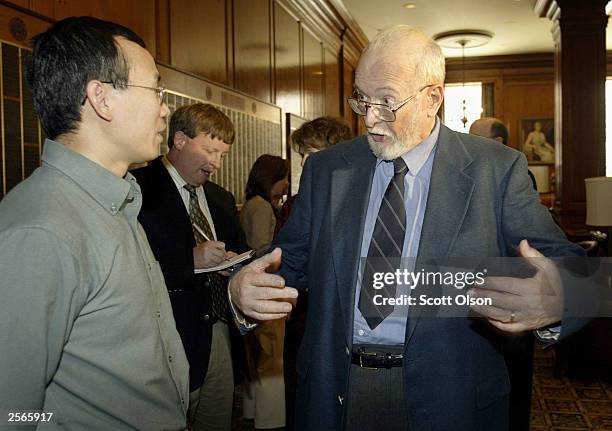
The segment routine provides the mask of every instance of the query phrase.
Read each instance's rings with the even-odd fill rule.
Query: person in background
[[[168,112],[155,61],[138,35],[123,26],[91,17],[75,17],[59,21],[33,39],[33,50],[26,74],[36,111],[48,139],[44,143],[41,167],[7,194],[0,204],[0,396],[1,423],[11,429],[36,428],[35,422],[8,424],[7,412],[43,411],[47,416],[39,422],[40,428],[94,430],[185,430],[188,395],[188,365],[175,322],[161,271],[137,217],[143,200],[139,186],[127,167],[154,159],[164,138]]]
[[[284,359],[286,401],[287,429],[293,429],[296,390],[296,366],[297,356],[305,328],[308,303],[308,295],[307,290],[302,290],[299,294],[296,306],[286,324],[285,330]],[[301,165],[303,166],[309,156],[345,140],[353,138],[350,128],[344,119],[324,116],[305,123],[292,133],[291,138],[293,149],[302,156]],[[277,226],[279,230],[287,221],[298,194],[288,197],[279,214]]]
[[[300,154],[302,167],[309,156],[336,144],[336,143],[353,138],[350,128],[344,119],[328,116],[324,116],[305,123],[292,133],[291,138],[293,149]],[[281,210],[278,217],[278,229],[280,229],[287,221],[293,205],[298,194],[288,197]]]
[[[284,374],[283,369],[283,355],[285,328],[285,319],[278,320],[263,323],[251,333],[245,336],[245,344],[249,373],[248,382],[245,386],[243,411],[245,419],[253,419],[256,430],[286,427]],[[246,201],[240,213],[240,221],[250,247],[259,251],[267,249],[273,239],[276,222],[275,210],[279,205],[283,195],[287,192],[289,167],[287,161],[279,157],[265,154],[257,159],[251,168],[246,187]]]
[[[257,251],[263,251],[268,247],[274,236],[276,221],[275,213],[281,204],[283,195],[287,193],[289,167],[287,161],[279,157],[265,154],[257,159],[251,169],[247,182],[245,195],[246,201],[240,212],[240,223],[246,235],[247,242],[251,248]]]
[[[234,197],[227,191],[209,179],[221,167],[224,157],[231,149],[235,136],[234,127],[230,119],[218,109],[210,104],[197,103],[178,108],[171,117],[168,141],[169,152],[152,162],[149,166],[133,171],[143,191],[143,204],[139,217],[165,278],[178,330],[187,354],[190,366],[189,423],[193,430],[222,431],[230,429],[234,393],[230,331],[231,320],[227,300],[227,279],[216,272],[195,274],[193,269],[206,269],[219,264],[228,257],[248,249],[239,224]]]
[[[474,121],[471,126],[469,132],[471,134],[488,138],[498,141],[504,145],[508,146],[509,133],[506,127],[502,121],[493,117],[484,117]],[[528,170],[528,175],[530,176],[534,190],[537,190],[537,186],[535,178],[532,172]]]

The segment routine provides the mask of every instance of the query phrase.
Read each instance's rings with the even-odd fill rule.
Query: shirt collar
[[[182,190],[187,183],[182,177],[178,171],[169,160],[165,154],[162,158],[162,162],[165,167],[168,171],[176,186],[179,191]]]
[[[438,117],[436,117],[435,125],[429,136],[416,146],[401,156],[409,168],[408,175],[415,176],[418,174],[426,162],[434,148],[438,138],[440,129],[440,121]],[[377,159],[377,166],[384,161],[381,159]]]
[[[122,209],[125,203],[133,201],[135,192],[140,190],[134,177],[129,173],[123,178],[117,176],[100,165],[63,145],[46,138],[43,149],[42,162],[56,169],[70,178],[82,188],[110,213],[114,215]]]

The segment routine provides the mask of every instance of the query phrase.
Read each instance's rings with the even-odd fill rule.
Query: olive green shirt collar
[[[94,199],[111,214],[115,215],[124,208],[125,204],[133,201],[135,193],[140,193],[140,188],[135,179],[129,172],[122,178],[114,174],[95,162],[72,150],[66,146],[50,139],[46,139],[43,147],[42,162],[58,170],[81,186]]]

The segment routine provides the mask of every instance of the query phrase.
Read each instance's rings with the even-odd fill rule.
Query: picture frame
[[[519,148],[526,156],[529,164],[539,164],[554,165],[556,153],[555,147],[554,134],[554,120],[550,118],[526,118],[519,121]]]

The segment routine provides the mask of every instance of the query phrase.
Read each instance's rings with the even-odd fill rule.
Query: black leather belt
[[[403,362],[403,354],[393,353],[370,352],[361,349],[352,352],[352,358],[351,362],[365,369],[373,369],[384,368],[389,369],[395,367],[401,367]]]

